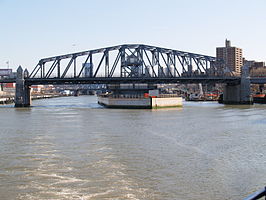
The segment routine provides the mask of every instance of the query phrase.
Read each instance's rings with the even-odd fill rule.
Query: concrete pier
[[[227,84],[224,86],[223,99],[223,103],[226,104],[253,104],[253,103],[250,90],[250,82],[249,67],[249,63],[248,63],[242,67],[241,78],[240,84]]]
[[[25,84],[25,80],[24,78],[28,76],[28,73],[27,68],[23,73],[23,70],[21,66],[19,66],[19,67],[17,70],[16,85],[15,102],[15,107],[29,107],[31,104],[31,91],[30,86],[29,86]]]

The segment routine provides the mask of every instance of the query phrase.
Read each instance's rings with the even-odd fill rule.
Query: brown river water
[[[184,102],[183,108],[150,110],[116,109],[107,109],[97,105],[96,96],[82,96],[78,97],[66,97],[33,101],[33,106],[29,108],[15,109],[12,105],[0,107],[0,200],[25,199],[61,199],[113,199],[186,200],[203,199],[207,200],[242,199],[251,193],[264,187],[266,182],[266,105],[238,106],[226,106],[213,102]]]

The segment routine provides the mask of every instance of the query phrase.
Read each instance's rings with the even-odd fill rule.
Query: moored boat
[[[266,95],[264,94],[256,94],[254,95],[253,96],[253,102],[256,103],[266,104]]]

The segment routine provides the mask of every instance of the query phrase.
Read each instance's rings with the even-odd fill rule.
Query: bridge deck
[[[47,79],[39,78],[35,78],[31,79],[31,78],[25,80],[26,84],[30,85],[55,84],[106,84],[127,83],[141,83],[168,84],[173,83],[171,84],[178,83],[182,84],[197,83],[233,83],[235,84],[240,82],[240,78],[234,77],[226,77],[228,78],[220,77],[184,77],[162,78],[150,78],[152,77],[144,78],[131,78],[127,77],[123,78],[119,77],[95,77],[93,78],[51,78]]]
[[[132,78],[124,77],[126,78],[116,77],[94,77],[92,78],[31,78],[25,79],[26,84],[31,85],[36,85],[59,84],[101,84],[124,83],[163,83],[161,84],[166,83],[164,84],[171,83],[178,83],[182,84],[191,83],[239,83],[240,81],[240,77],[184,77],[162,78],[147,77],[141,78]],[[253,84],[266,84],[266,77],[252,77],[250,80],[252,85]],[[0,83],[15,83],[17,79],[11,78],[13,79],[2,79],[1,78]]]

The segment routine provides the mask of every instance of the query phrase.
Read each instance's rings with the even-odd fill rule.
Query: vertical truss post
[[[76,56],[74,59],[74,78],[76,78]]]
[[[192,59],[191,55],[189,55],[188,64],[188,70],[190,75],[192,75],[193,70],[192,67]]]
[[[60,78],[60,61],[62,60],[58,60],[57,69],[57,77]]]
[[[152,53],[152,68],[154,68],[155,67],[157,63],[156,54],[156,50],[153,50]],[[155,76],[159,76],[158,77],[160,76],[158,72],[159,68],[159,66],[156,67],[158,67],[157,72],[154,70],[155,74]]]
[[[43,78],[44,78],[43,75],[43,67],[44,63],[41,63],[40,66],[40,77]]]
[[[206,67],[206,71],[209,71],[209,64],[208,66],[209,63],[206,57],[205,59]],[[212,71],[208,72],[211,73],[211,72]]]
[[[42,78],[42,77],[43,71],[42,73],[43,69],[43,63],[40,63],[40,78]]]
[[[139,60],[141,63],[141,68],[142,76],[151,77],[151,73],[150,73],[149,69],[144,60],[144,53],[145,51],[142,46],[139,46],[138,50],[137,50],[139,54],[139,59],[141,60]]]
[[[142,46],[140,46],[139,49],[141,62],[142,72],[144,75],[145,76],[152,77],[152,73],[151,73],[149,68],[146,64],[144,60],[144,52],[146,55],[146,53]],[[149,59],[148,57],[148,60],[150,63]]]
[[[126,74],[126,72],[124,72],[124,68],[125,66],[124,65],[126,64],[125,53],[125,49],[123,46],[120,50],[121,54],[121,66],[120,71],[121,69],[120,74],[121,72],[121,77],[124,77]]]
[[[144,76],[142,75],[145,73],[144,70],[143,64],[144,66],[143,57],[143,50],[139,47],[135,50],[137,51],[137,55],[138,61],[140,64],[139,68],[140,66],[139,73],[140,71],[140,76]]]
[[[45,63],[43,63],[42,68],[42,73],[41,77],[44,78],[45,76]]]
[[[176,59],[175,55],[171,54],[170,58],[172,63],[174,67],[174,77],[180,76],[180,75],[177,69],[176,64]]]
[[[90,55],[90,62],[91,68],[89,76],[92,77],[93,77],[93,67],[94,69],[93,64],[93,58],[91,52]]]
[[[156,64],[156,59],[155,56],[156,58],[155,52],[156,51],[152,51],[152,66],[155,66]]]
[[[104,54],[105,54],[105,77],[109,77],[109,52],[107,49]]]
[[[144,52],[145,56],[146,54],[146,58],[147,58],[149,63],[152,70],[151,74],[150,74],[153,78],[153,76],[156,77],[157,77],[156,74],[155,69],[154,71],[153,60],[153,53],[154,52],[150,51],[152,54],[152,62],[151,59],[150,60],[149,56],[146,51],[145,49]]]
[[[182,62],[181,63],[183,67],[184,72],[188,75],[186,76],[191,76],[192,74],[192,69],[187,59],[188,59],[187,56],[188,55],[182,55]],[[187,71],[185,67],[185,66],[187,66]]]
[[[167,61],[167,66],[169,73],[168,72],[167,77],[169,74],[172,78],[174,76],[171,71],[171,66],[170,55],[171,54],[167,53],[167,59],[166,63]]]
[[[156,66],[157,64],[158,69],[157,74],[158,72],[158,77],[162,77],[165,76],[164,71],[163,73],[163,68],[160,64],[160,60],[159,57],[160,53],[158,49],[156,49],[154,53],[154,57],[156,65],[155,63]]]

